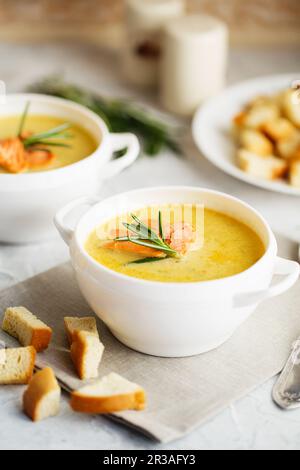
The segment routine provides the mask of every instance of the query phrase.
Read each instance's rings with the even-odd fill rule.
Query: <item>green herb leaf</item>
[[[177,254],[177,252],[169,247],[167,244],[163,245],[158,245],[157,243],[149,241],[146,239],[138,237],[133,237],[127,236],[129,237],[121,237],[113,239],[116,241],[123,242],[131,242],[136,244],[142,246],[146,247],[165,252],[175,254],[173,255]]]
[[[162,213],[163,212],[159,211],[159,235],[162,240],[165,241],[164,239],[164,235],[162,221]]]
[[[134,264],[143,264],[157,262],[167,258],[155,258],[147,257],[149,258],[145,258],[137,260],[127,263],[127,265]]]
[[[18,137],[20,137],[23,131],[26,119],[29,111],[30,105],[32,103],[28,102],[27,102],[25,106],[25,108],[22,115],[18,131]]]
[[[31,144],[27,144],[26,147],[27,148],[34,147],[37,145],[43,145],[49,147],[57,147],[68,148],[72,148],[72,146],[71,145],[60,142],[55,142],[40,140],[42,141],[37,141]]]
[[[147,234],[149,234],[148,235],[147,239],[149,237],[153,240],[155,240],[160,242],[163,240],[160,240],[159,236],[149,227],[140,220],[135,214],[131,214],[131,216],[133,219],[138,225],[137,224],[138,230],[139,230]]]
[[[127,242],[132,240],[133,239],[139,239],[143,240],[139,237],[133,237],[126,236],[122,237],[118,237],[114,238],[114,241],[118,242],[119,241],[127,241]]]
[[[146,229],[143,227],[139,225],[136,225],[124,223],[124,227],[126,228],[128,232],[131,232],[138,236],[136,237],[142,239],[146,239],[146,240],[151,238],[151,236],[149,233],[148,229]]]

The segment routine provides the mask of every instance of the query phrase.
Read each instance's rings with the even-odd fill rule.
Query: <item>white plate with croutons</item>
[[[250,80],[229,88],[219,95],[206,103],[196,112],[193,123],[193,135],[196,143],[200,150],[208,160],[225,172],[248,183],[262,188],[287,194],[300,196],[300,73],[272,76]]]

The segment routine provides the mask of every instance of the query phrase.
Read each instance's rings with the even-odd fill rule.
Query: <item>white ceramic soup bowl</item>
[[[55,232],[52,221],[55,214],[62,205],[86,194],[96,194],[104,180],[118,173],[133,163],[139,154],[139,146],[137,138],[131,134],[110,134],[103,120],[95,114],[84,107],[69,101],[49,96],[29,94],[21,94],[17,95],[7,95],[5,103],[0,104],[0,118],[11,115],[21,115],[27,102],[31,102],[30,113],[33,114],[55,116],[67,121],[77,124],[88,131],[98,144],[96,151],[91,155],[79,162],[60,169],[35,173],[21,174],[0,174],[0,242],[19,243],[25,243],[45,239],[55,235]],[[113,152],[127,147],[125,155],[116,160],[112,161]]]
[[[225,194],[210,190],[187,187],[166,187],[140,190],[118,195],[100,202],[88,198],[71,203],[60,211],[56,216],[55,223],[62,237],[70,247],[71,259],[81,291],[94,312],[103,320],[116,338],[126,345],[136,350],[150,355],[170,357],[181,357],[199,354],[215,348],[225,342],[256,308],[263,301],[286,291],[295,283],[299,275],[299,264],[278,257],[276,240],[268,224],[258,212],[240,200]],[[84,247],[88,236],[95,227],[114,217],[152,204],[157,205],[166,203],[202,203],[207,207],[230,215],[247,224],[260,236],[265,246],[265,254],[257,263],[242,273],[223,279],[191,283],[167,283],[147,281],[126,276],[113,271],[99,264],[87,254]],[[66,217],[80,205],[87,205],[91,206],[87,213],[83,216],[74,230],[65,223]],[[273,279],[275,275],[280,275],[279,281]]]

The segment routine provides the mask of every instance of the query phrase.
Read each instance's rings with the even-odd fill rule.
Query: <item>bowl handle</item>
[[[297,262],[289,260],[279,257],[277,257],[274,272],[274,276],[281,276],[281,279],[270,286],[268,289],[260,291],[252,292],[241,294],[236,295],[234,299],[234,308],[241,308],[254,306],[266,300],[282,294],[292,287],[295,284],[299,277],[300,271],[300,266]]]
[[[54,223],[60,235],[67,245],[70,245],[75,229],[72,229],[66,222],[66,218],[71,215],[73,211],[83,206],[87,206],[91,207],[98,203],[101,200],[96,198],[86,196],[88,197],[82,197],[76,200],[71,202],[61,209],[56,215],[54,219]]]
[[[119,173],[126,168],[133,164],[138,157],[140,152],[140,146],[138,138],[134,134],[128,133],[111,133],[110,136],[112,144],[112,152],[116,152],[125,149],[125,153],[120,157],[109,162],[105,168],[104,172],[104,178],[109,178]]]

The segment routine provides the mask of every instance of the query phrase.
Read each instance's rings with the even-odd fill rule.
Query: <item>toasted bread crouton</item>
[[[233,123],[237,128],[241,128],[245,125],[244,124],[246,113],[243,111],[233,117]]]
[[[299,146],[294,154],[292,158],[292,160],[296,160],[294,161],[300,160],[300,146]]]
[[[287,90],[286,90],[283,96],[283,100],[282,105],[284,115],[297,127],[300,128],[300,100],[299,96],[300,92],[295,90],[289,89]]]
[[[259,106],[267,106],[271,103],[272,105],[273,100],[271,96],[265,95],[260,95],[258,96],[257,96],[251,100],[249,102],[247,106],[248,109]]]
[[[52,333],[52,329],[42,322],[37,317],[24,307],[11,307],[6,310],[3,321],[2,329],[9,334],[14,337],[24,346],[34,346],[37,352],[47,349],[51,340]]]
[[[272,99],[279,107],[282,114],[283,111],[283,106],[284,98],[286,90],[287,89],[282,89],[279,91],[274,95],[272,95]]]
[[[263,132],[271,139],[276,142],[282,139],[287,139],[289,138],[295,133],[296,129],[290,121],[284,118],[278,118],[278,119],[265,123],[262,128]]]
[[[24,346],[34,346],[37,352],[47,349],[51,340],[52,333],[52,329],[42,322],[37,317],[24,307],[15,307],[13,308],[8,308],[5,313],[2,326],[2,329],[9,334],[14,337]]]
[[[288,165],[286,161],[278,158],[272,155],[264,157],[253,153],[245,149],[240,149],[238,152],[238,162],[241,169],[250,175],[268,180],[272,180],[276,179],[285,175],[288,169]]]
[[[256,130],[245,129],[240,132],[240,143],[242,147],[256,154],[264,156],[268,155],[272,155],[273,151],[273,145],[271,141],[260,132]]]
[[[104,349],[104,345],[100,341],[99,337],[92,333],[85,331],[75,331],[73,337],[73,341],[71,347],[71,357],[79,377],[82,380],[90,379],[98,377],[98,371],[99,367],[102,357]]]
[[[5,349],[5,362],[0,365],[0,385],[15,385],[28,384],[33,374],[35,362],[36,354],[36,350],[32,345],[24,348]]]
[[[289,180],[291,185],[295,187],[300,188],[300,159],[296,159],[291,161],[290,166]]]
[[[23,409],[26,415],[34,421],[39,421],[58,414],[60,407],[61,390],[53,371],[51,368],[47,367],[34,375],[29,384],[28,387],[23,396]]]
[[[115,373],[111,373],[95,383],[73,392],[71,396],[71,406],[74,411],[85,413],[103,414],[107,413],[120,412],[126,410],[133,410],[140,411],[145,408],[146,401],[145,392],[142,387],[134,383],[130,382],[121,376]]]
[[[72,344],[73,340],[74,333],[80,331],[85,331],[94,334],[98,337],[98,332],[97,328],[96,319],[93,317],[65,317],[64,319],[64,323],[66,332],[70,345]]]
[[[280,157],[284,158],[285,159],[295,158],[295,155],[298,151],[300,147],[300,133],[299,131],[295,131],[289,138],[279,140],[277,143],[277,151]]]
[[[1,344],[0,346],[0,366],[5,364],[6,360],[6,351],[5,347],[1,347]]]
[[[249,128],[254,129],[261,129],[264,124],[270,121],[272,121],[280,117],[280,110],[278,106],[274,103],[270,103],[268,104],[256,105],[250,108],[245,114],[242,121],[242,125]]]

